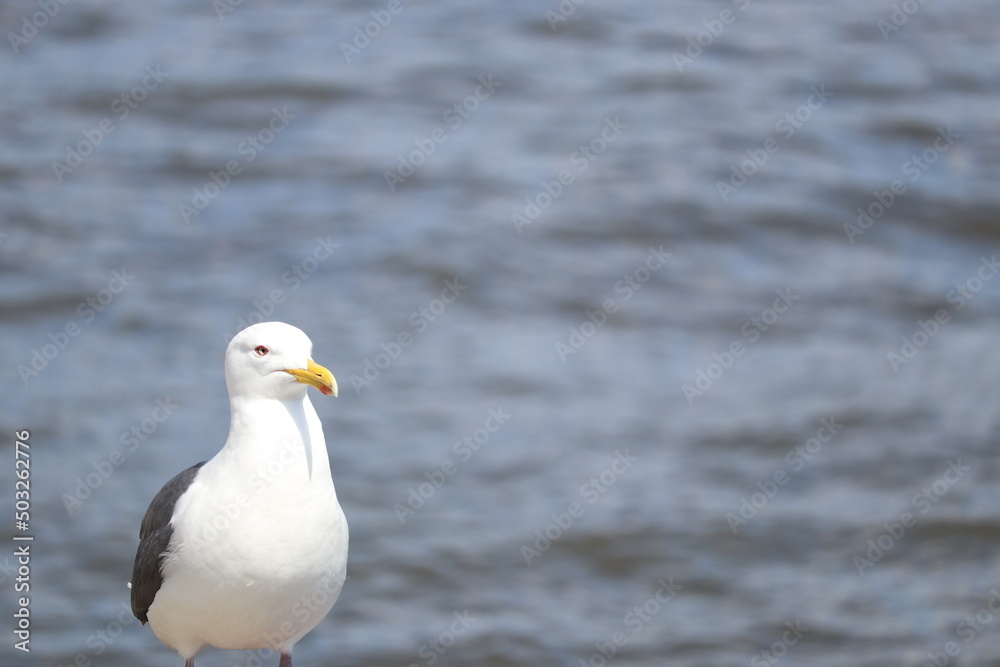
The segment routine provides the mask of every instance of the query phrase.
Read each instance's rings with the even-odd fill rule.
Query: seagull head
[[[330,371],[312,360],[312,343],[306,334],[296,327],[280,322],[265,322],[250,326],[236,335],[228,346],[225,359],[226,382],[230,395],[251,398],[269,398],[282,400],[303,398],[310,385],[324,394],[337,396],[337,383]]]

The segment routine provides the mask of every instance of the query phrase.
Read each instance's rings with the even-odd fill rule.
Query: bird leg
[[[194,662],[192,657],[191,659],[187,659],[185,662],[185,667],[194,667]]]
[[[290,653],[282,653],[280,657],[279,667],[292,667],[292,662]]]

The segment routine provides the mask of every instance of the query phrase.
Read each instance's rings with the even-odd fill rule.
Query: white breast
[[[285,652],[326,616],[338,597],[346,575],[348,532],[346,520],[336,497],[320,422],[308,400],[291,404],[274,401],[235,409],[228,442],[215,458],[208,462],[175,508],[171,552],[164,562],[164,581],[148,613],[151,626],[162,642],[184,654],[208,644],[221,648],[254,649],[267,646]],[[253,438],[240,437],[252,432]]]

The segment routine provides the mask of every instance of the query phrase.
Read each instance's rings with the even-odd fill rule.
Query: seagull
[[[187,667],[194,667],[194,656],[206,645],[224,649],[258,650],[266,657],[265,648],[280,654],[279,667],[292,667],[292,647],[326,616],[338,598],[346,577],[348,526],[335,492],[321,422],[306,392],[310,386],[336,398],[338,385],[330,371],[312,360],[312,342],[299,328],[280,322],[264,322],[246,328],[233,338],[225,353],[225,373],[231,408],[230,431],[224,446],[213,458],[180,472],[155,495],[143,519],[130,587],[132,611],[144,626],[148,622],[160,641],[178,652]]]

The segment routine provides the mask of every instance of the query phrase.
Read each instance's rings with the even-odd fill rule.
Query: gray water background
[[[179,659],[123,611],[139,521],[151,496],[173,473],[216,452],[229,426],[221,359],[228,339],[248,321],[279,319],[303,328],[342,386],[338,400],[312,395],[325,424],[335,481],[352,530],[349,579],[334,612],[296,648],[296,665],[353,665],[922,665],[951,651],[948,664],[989,665],[1000,662],[1000,472],[996,453],[1000,306],[997,270],[1000,157],[996,6],[988,2],[611,2],[559,3],[210,3],[72,2],[39,19],[42,2],[7,2],[0,9],[0,117],[6,141],[0,156],[0,315],[3,319],[3,521],[13,535],[13,431],[30,428],[32,458],[31,654],[17,652],[5,627],[0,662],[7,664],[179,665]],[[0,551],[1,606],[9,627],[15,603],[12,541]],[[256,665],[253,654],[205,649],[198,667]],[[446,468],[453,472],[401,523],[399,507]],[[385,175],[413,156],[422,163],[391,190]],[[61,170],[70,151],[89,152],[75,168]],[[211,200],[184,220],[197,191]],[[212,190],[227,162],[240,172]],[[440,300],[448,281],[459,285],[452,303]]]

